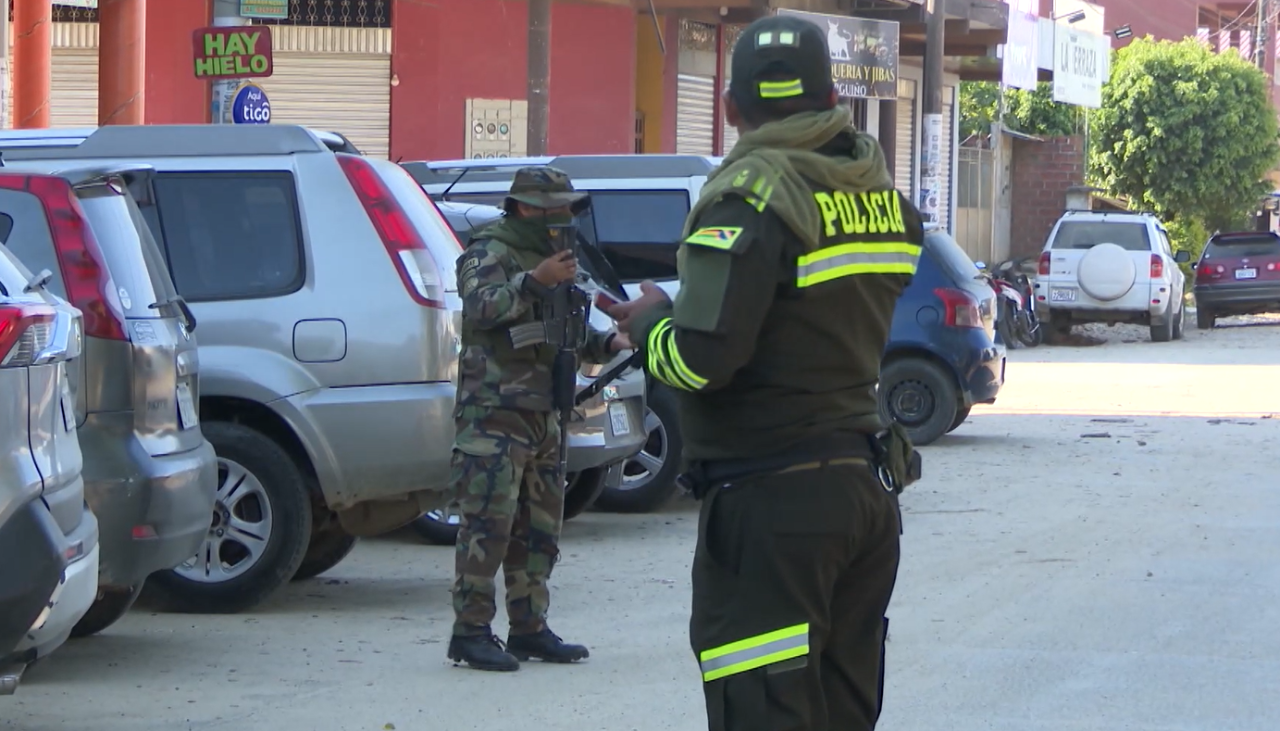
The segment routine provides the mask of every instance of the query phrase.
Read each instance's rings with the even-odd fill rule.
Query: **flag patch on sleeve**
[[[697,230],[685,239],[685,243],[690,244],[725,250],[730,250],[743,232],[742,227],[710,227]]]

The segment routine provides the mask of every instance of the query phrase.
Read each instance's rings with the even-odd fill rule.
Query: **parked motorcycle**
[[[1042,344],[1044,333],[1035,310],[1033,290],[1030,279],[1024,270],[1027,259],[1017,259],[1001,262],[992,272],[981,262],[976,263],[983,276],[997,295],[996,327],[1001,339],[1009,348],[1032,347]]]

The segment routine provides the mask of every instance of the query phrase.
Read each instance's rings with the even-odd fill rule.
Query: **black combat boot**
[[[545,662],[558,663],[572,663],[589,657],[589,651],[585,646],[565,643],[547,627],[539,632],[530,634],[509,634],[507,648],[519,661],[527,661],[531,658],[536,658]]]
[[[480,670],[505,672],[519,670],[520,664],[516,657],[505,650],[501,640],[492,635],[478,635],[472,636],[454,635],[450,641],[447,654],[449,659],[457,663],[466,663],[469,667]]]

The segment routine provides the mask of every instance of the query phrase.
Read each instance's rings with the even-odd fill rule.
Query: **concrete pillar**
[[[139,125],[145,123],[145,79],[146,0],[99,0],[99,72],[98,119],[99,125]]]
[[[235,90],[240,87],[241,79],[222,79],[211,81],[211,120],[212,124],[232,123],[230,107],[234,100]],[[239,16],[239,3],[235,0],[213,0],[213,26],[222,27],[234,27],[251,25],[251,19]]]
[[[48,128],[50,122],[52,0],[15,0],[13,8],[13,93],[14,127],[20,129]]]

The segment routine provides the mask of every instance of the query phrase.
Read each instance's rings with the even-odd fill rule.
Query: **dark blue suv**
[[[916,445],[928,444],[962,425],[976,403],[993,403],[1004,381],[1005,346],[995,341],[996,298],[994,291],[981,279],[978,268],[960,246],[943,230],[928,231],[917,273],[898,302],[881,370],[879,398],[882,419],[894,419],[906,427]]]

